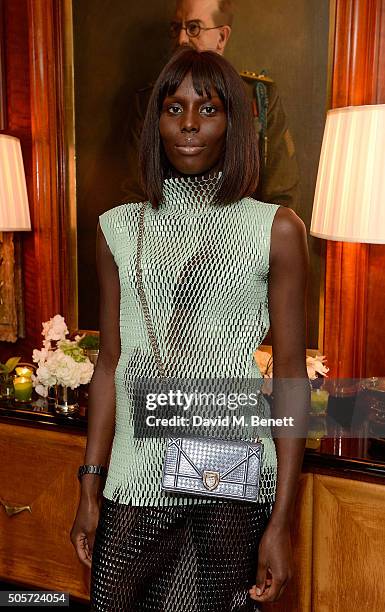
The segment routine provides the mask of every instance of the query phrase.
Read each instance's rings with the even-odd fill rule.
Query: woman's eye
[[[181,109],[180,105],[172,104],[167,107],[167,111],[171,114],[179,114],[181,111],[182,113],[182,107]]]
[[[202,115],[210,116],[214,115],[217,111],[217,108],[213,105],[206,105],[202,107],[201,107],[200,111]]]

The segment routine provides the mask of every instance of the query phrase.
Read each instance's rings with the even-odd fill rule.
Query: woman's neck
[[[199,181],[200,180],[204,180],[214,178],[221,174],[223,169],[223,164],[221,161],[211,168],[206,170],[202,173],[194,174],[184,174],[180,172],[174,167],[170,166],[166,178],[182,178],[186,179],[190,178],[190,179]]]
[[[220,186],[222,174],[220,171],[214,174],[190,175],[175,176],[165,179],[163,183],[163,197],[161,207],[164,211],[171,211],[183,214],[196,213],[201,213],[208,209],[216,200],[216,196]]]

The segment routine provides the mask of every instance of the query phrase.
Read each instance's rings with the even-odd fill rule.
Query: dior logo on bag
[[[204,486],[210,491],[212,491],[217,488],[218,485],[220,481],[220,473],[215,471],[204,470],[203,473],[203,478],[202,478]]]
[[[261,442],[249,442],[241,440],[223,440],[215,438],[201,437],[168,438],[165,459],[163,467],[162,490],[170,492],[219,497],[238,500],[258,501],[259,483],[263,446]]]

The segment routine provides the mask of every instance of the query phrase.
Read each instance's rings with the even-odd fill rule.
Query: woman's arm
[[[306,366],[306,293],[309,263],[306,228],[303,222],[292,210],[282,207],[276,212],[271,233],[269,283],[269,310],[272,333],[273,367],[273,400],[272,417],[277,418],[292,415],[295,426],[294,435],[288,430],[281,436],[282,428],[273,429],[277,452],[278,470],[275,502],[268,526],[261,541],[256,585],[250,594],[258,601],[274,601],[278,599],[291,575],[291,552],[289,531],[305,447],[308,414],[310,403],[310,388]],[[258,587],[262,593],[258,597]]]
[[[120,286],[118,269],[99,225],[97,231],[96,258],[99,286],[99,314],[100,348],[97,362],[89,388],[88,413],[88,432],[84,463],[107,465],[115,428],[115,371],[120,355]],[[71,539],[80,560],[90,568],[95,533],[99,517],[99,503],[104,482],[99,475],[87,474],[82,477],[80,503],[71,533]]]
[[[269,296],[269,309],[272,333],[273,369],[273,400],[272,417],[277,418],[287,415],[294,418],[295,432],[306,433],[306,428],[310,402],[310,388],[306,364],[306,293],[309,261],[306,228],[302,220],[291,209],[281,208],[277,211],[272,230],[270,261]],[[291,437],[275,437],[277,450],[278,470],[276,497],[270,523],[290,525],[298,481],[301,470],[306,439]]]

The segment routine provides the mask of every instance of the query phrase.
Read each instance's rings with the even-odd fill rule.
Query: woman
[[[97,237],[97,262],[100,287],[100,353],[89,391],[89,425],[85,464],[106,466],[112,446],[106,485],[97,473],[85,473],[81,480],[81,498],[71,537],[80,560],[91,568],[91,606],[92,610],[234,612],[258,610],[258,602],[275,601],[282,593],[292,572],[289,527],[304,448],[304,439],[265,435],[258,503],[168,493],[160,488],[166,440],[136,434],[133,421],[134,382],[139,378],[158,376],[138,287],[136,256],[139,236],[142,231],[142,278],[156,337],[169,375],[226,379],[231,377],[262,378],[252,354],[262,342],[271,323],[275,379],[292,381],[289,388],[274,382],[274,417],[283,414],[288,401],[293,401],[292,415],[303,424],[310,395],[305,362],[305,297],[308,257],[305,225],[294,212],[279,205],[258,202],[251,197],[258,183],[258,151],[250,106],[237,72],[219,54],[183,48],[169,61],[156,82],[148,108],[141,144],[141,172],[148,203],[124,204],[101,214]]]

